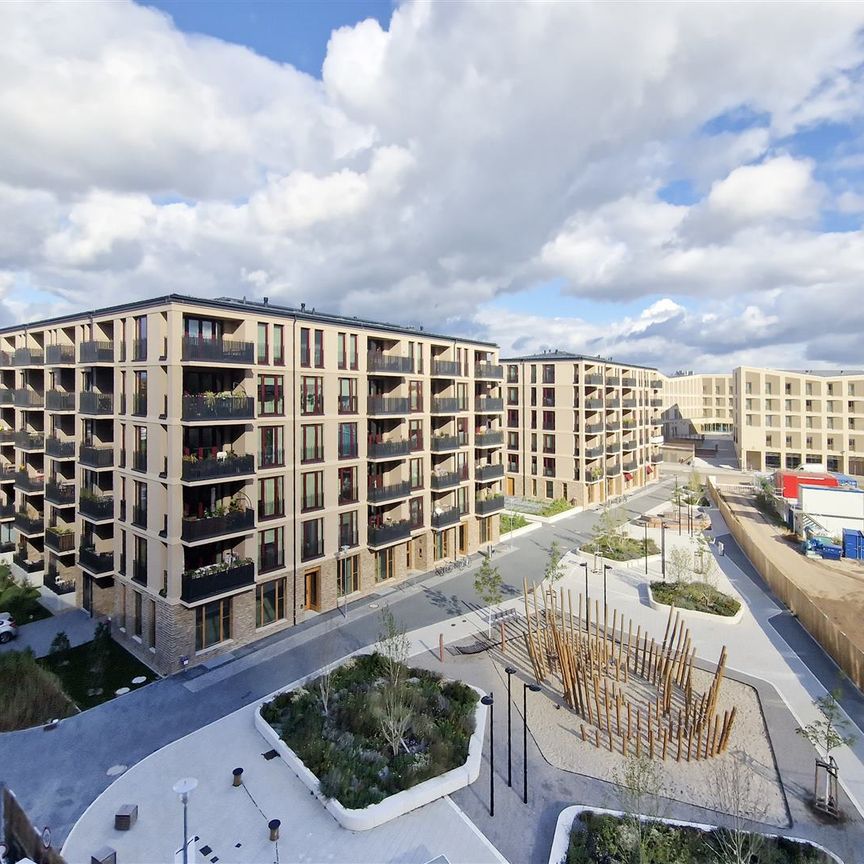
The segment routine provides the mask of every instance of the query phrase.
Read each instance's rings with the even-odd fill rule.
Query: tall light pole
[[[666,580],[666,568],[665,553],[666,545],[665,536],[666,524],[661,520],[661,573],[664,584]]]
[[[607,575],[608,571],[612,569],[611,565],[605,564],[603,566],[603,574],[604,596],[604,621],[606,620],[607,612]],[[604,625],[605,628],[605,622]]]
[[[647,531],[648,527],[648,521],[645,517],[644,524],[644,539],[645,575],[648,576],[648,535]]]
[[[527,695],[528,689],[533,693],[540,692],[540,686],[535,683],[531,683],[523,682],[523,803],[528,804],[528,785],[527,762]]]
[[[589,627],[589,609],[588,586],[588,562],[581,562],[580,565],[584,569],[585,577],[585,592],[586,614],[585,620],[586,626],[586,632]]]
[[[507,783],[508,787],[512,787],[512,775],[511,752],[512,743],[511,704],[511,676],[516,673],[516,669],[509,666],[504,670],[507,675],[507,750],[508,754],[507,773]]]
[[[183,864],[188,864],[189,859],[188,854],[188,804],[189,796],[199,783],[196,778],[188,777],[178,780],[173,787],[173,791],[179,796],[183,806],[183,854],[182,856]]]
[[[492,692],[481,698],[481,703],[489,707],[490,715],[490,754],[489,758],[490,764],[490,816],[494,818],[494,698]]]

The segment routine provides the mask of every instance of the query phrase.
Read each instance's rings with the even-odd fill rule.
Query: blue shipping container
[[[844,557],[852,559],[864,559],[864,534],[860,531],[852,529],[843,529],[843,551]]]
[[[835,560],[840,560],[842,549],[840,546],[833,545],[829,546],[826,545],[821,548],[820,552],[822,559]]]

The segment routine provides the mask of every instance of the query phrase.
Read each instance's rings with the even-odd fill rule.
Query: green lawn
[[[738,612],[740,605],[739,601],[721,592],[711,585],[703,582],[694,581],[692,582],[651,582],[651,590],[654,598],[657,602],[668,605],[674,605],[678,608],[698,611],[728,617],[734,616]]]
[[[555,499],[544,506],[539,515],[545,517],[550,517],[565,512],[573,507],[567,500],[562,498],[563,499]]]
[[[39,590],[28,583],[16,582],[12,576],[8,565],[0,565],[0,611],[10,612],[19,626],[50,617],[51,613],[38,602]]]
[[[503,513],[500,517],[500,534],[502,535],[526,526],[528,523],[525,517],[520,514]]]

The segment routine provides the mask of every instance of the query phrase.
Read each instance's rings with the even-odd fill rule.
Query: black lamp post
[[[494,818],[494,700],[492,692],[481,698],[481,703],[489,707],[490,715],[490,752],[489,756],[490,766],[490,816]]]
[[[648,574],[648,535],[647,531],[648,527],[648,521],[645,517],[644,528],[644,541],[645,573],[646,577]]]
[[[512,787],[512,769],[511,758],[512,738],[511,729],[512,731],[511,716],[511,676],[516,673],[516,669],[509,666],[504,670],[507,675],[507,744],[508,758],[507,783],[508,787]]]
[[[588,563],[583,561],[580,565],[584,569],[585,577],[585,597],[586,609],[585,616],[586,632],[589,628],[589,607],[588,584]]]
[[[608,571],[612,569],[611,565],[605,564],[603,566],[603,574],[604,596],[604,622],[607,615],[607,575]]]
[[[540,692],[540,686],[535,683],[530,683],[524,682],[523,685],[523,803],[528,804],[528,785],[527,762],[527,695],[528,689],[533,693]]]
[[[664,522],[661,521],[661,572],[663,581],[665,584],[666,574],[665,547],[666,547],[665,534],[666,527]]]

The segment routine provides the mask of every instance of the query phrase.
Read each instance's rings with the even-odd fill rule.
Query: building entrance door
[[[317,611],[319,607],[319,594],[320,572],[319,568],[306,572],[305,577],[305,608],[311,610]]]

